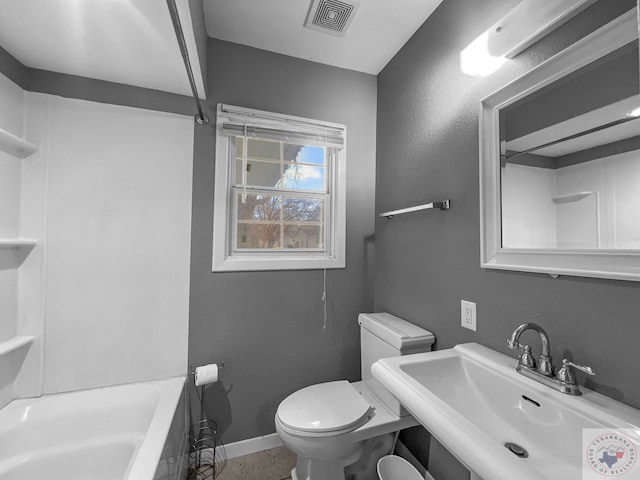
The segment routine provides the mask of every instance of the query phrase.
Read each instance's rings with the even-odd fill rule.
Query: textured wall
[[[640,283],[566,277],[554,279],[546,275],[480,269],[479,178],[478,112],[480,100],[546,58],[635,5],[635,1],[600,1],[489,77],[482,79],[463,76],[459,69],[458,55],[471,41],[514,7],[518,1],[477,0],[446,0],[378,76],[376,206],[379,211],[451,197],[452,209],[447,212],[435,211],[397,217],[392,220],[377,219],[374,309],[388,311],[434,331],[439,349],[466,342],[477,342],[513,356],[504,342],[517,325],[524,322],[538,322],[549,332],[555,362],[566,356],[594,367],[599,374],[586,382],[589,387],[635,407],[640,407],[639,354],[637,342],[640,337]],[[460,299],[477,302],[478,333],[460,328]],[[528,332],[522,339],[539,352],[539,340]],[[585,377],[578,372],[580,383]]]
[[[322,293],[323,271],[238,272],[211,273],[214,157],[214,127],[196,128],[192,241],[191,307],[189,356],[191,365],[224,361],[223,381],[206,389],[208,415],[218,422],[223,441],[227,443],[275,432],[274,416],[278,403],[295,390],[314,383],[340,379],[359,380],[359,337],[357,313],[372,309],[372,245],[370,240],[374,227],[374,206],[376,77],[335,68],[217,40],[209,40],[209,95],[207,112],[213,121],[215,104],[219,102],[347,124],[347,269],[327,271],[328,307],[329,323],[323,334]]]

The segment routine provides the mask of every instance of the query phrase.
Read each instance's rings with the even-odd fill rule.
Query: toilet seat
[[[342,434],[355,430],[366,423],[372,415],[374,409],[348,381],[343,380],[313,385],[296,391],[280,403],[276,415],[277,419],[282,427],[294,434],[306,436],[325,436]]]

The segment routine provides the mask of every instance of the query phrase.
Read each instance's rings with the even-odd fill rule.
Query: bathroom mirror
[[[481,265],[490,268],[620,279],[640,281],[640,79],[637,10],[633,9],[545,62],[533,70],[483,100],[480,119]]]

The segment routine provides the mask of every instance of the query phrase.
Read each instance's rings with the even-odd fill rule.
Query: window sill
[[[314,257],[288,257],[288,258],[268,256],[253,256],[251,257],[229,257],[220,261],[214,259],[212,271],[217,272],[250,271],[264,271],[297,270],[334,269],[346,268],[346,264],[344,258]]]

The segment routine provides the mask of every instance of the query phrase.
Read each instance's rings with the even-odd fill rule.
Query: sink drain
[[[521,458],[526,458],[529,456],[527,451],[522,447],[516,444],[511,442],[508,442],[504,444],[504,446],[517,456]]]

